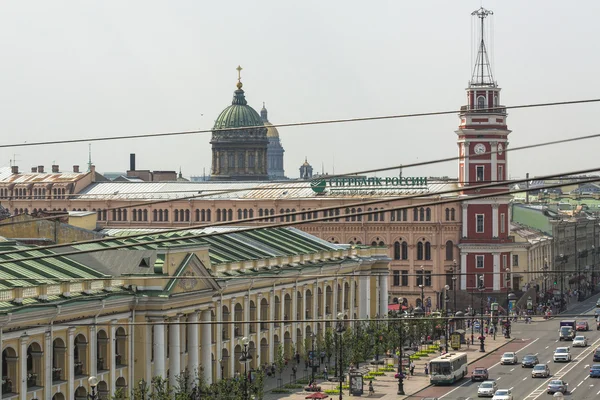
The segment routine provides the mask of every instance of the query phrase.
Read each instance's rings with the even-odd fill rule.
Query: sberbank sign
[[[386,190],[403,188],[418,189],[426,189],[428,186],[426,177],[340,177],[336,178],[318,178],[311,181],[311,189],[316,193],[322,193],[327,189],[334,191],[355,192],[379,190]]]

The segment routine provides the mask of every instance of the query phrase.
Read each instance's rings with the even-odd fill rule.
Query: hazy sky
[[[517,0],[489,1],[284,1],[280,0],[232,1],[136,1],[22,0],[2,3],[0,18],[0,129],[4,144],[211,128],[220,111],[231,103],[239,63],[243,67],[242,78],[248,101],[258,112],[265,101],[271,123],[280,123],[458,109],[465,101],[464,91],[471,73],[471,12],[482,5],[493,10],[493,67],[496,80],[503,89],[501,104],[510,105],[600,97],[599,1]],[[295,178],[305,155],[315,168],[338,173],[429,160],[456,155],[457,115],[279,129],[285,152],[285,174]],[[101,142],[92,144],[93,160],[99,171],[126,171],[130,152],[137,153],[137,169],[182,170],[185,176],[210,173],[210,133],[178,137]],[[509,111],[510,146],[597,133],[600,104]],[[597,140],[514,153],[509,157],[511,178],[597,166]],[[88,162],[88,143],[0,149],[0,165],[8,165],[14,154],[20,169],[28,172],[32,166],[58,163],[63,171]],[[458,175],[455,163],[404,171],[405,175]]]

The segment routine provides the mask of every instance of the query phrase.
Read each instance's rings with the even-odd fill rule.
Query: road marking
[[[551,346],[546,346],[545,349],[547,349]]]
[[[524,379],[523,377],[523,381],[524,381],[528,378],[526,376]]]
[[[515,387],[511,387],[510,389],[509,387],[509,390],[513,390],[514,388]]]
[[[445,397],[462,387],[467,384],[471,382],[468,380],[463,383],[452,390],[439,397],[440,399]],[[533,344],[539,340],[539,338],[537,338],[530,343],[526,345],[522,348],[514,352],[517,353],[523,350]],[[497,366],[500,365],[500,362],[497,363],[488,368],[488,370]],[[495,380],[499,380],[501,378],[499,378]]]
[[[569,392],[572,393],[577,389],[577,387],[573,389]]]
[[[511,372],[515,370],[515,368],[513,368],[509,371]]]
[[[499,377],[495,380],[497,381],[501,379],[503,377]]]
[[[596,394],[599,395],[600,395],[600,391]]]

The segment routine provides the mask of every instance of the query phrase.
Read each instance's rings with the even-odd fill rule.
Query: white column
[[[110,378],[110,382],[108,383],[110,396],[111,398],[114,396],[117,376],[116,373],[116,331],[118,320],[112,320],[109,327],[109,358],[110,372],[109,374]]]
[[[332,284],[333,288],[332,293],[332,304],[331,311],[333,316],[337,318],[338,310],[338,280],[337,278],[333,280]]]
[[[88,344],[90,351],[90,359],[89,366],[90,364],[89,370],[91,376],[97,376],[97,327],[94,325],[89,327],[89,337]]]
[[[201,373],[198,360],[198,352],[199,348],[198,343],[199,339],[198,328],[198,311],[188,314],[187,320],[188,350],[188,367],[187,365],[188,372],[193,379],[196,375]],[[206,325],[209,329],[208,336],[210,340],[210,324],[203,324],[202,327]],[[209,311],[208,314],[208,323],[210,321],[211,316]],[[210,356],[210,342],[209,340],[208,348]],[[204,378],[207,378],[205,371]],[[206,366],[204,366],[205,370],[206,372]],[[205,332],[203,331],[203,337]]]
[[[255,303],[256,309],[255,316],[256,320],[255,325],[255,330],[256,334],[255,336],[257,344],[257,348],[259,349],[259,346],[261,338],[261,322],[264,317],[262,314],[262,309],[261,304],[263,297],[262,292],[257,295],[256,305]],[[260,350],[258,349],[257,354],[260,354]],[[259,363],[261,362],[264,363],[264,360],[260,360]]]
[[[384,274],[380,276],[380,286],[379,284],[380,289],[379,296],[380,300],[379,317],[382,318],[387,316],[388,300],[388,274]]]
[[[180,355],[181,347],[180,338],[180,334],[179,315],[170,320],[169,329],[169,383],[172,388],[176,387],[177,381],[177,377],[181,374],[180,367]]]
[[[496,183],[498,174],[497,159],[497,152],[496,154],[498,142],[493,141],[495,142],[491,142],[491,152],[492,150],[491,159],[491,181]]]
[[[359,308],[358,317],[361,319],[367,318],[369,311],[369,281],[369,277],[365,275],[359,275],[359,289],[358,310]]]
[[[497,238],[499,234],[499,209],[498,204],[492,204],[492,230],[493,238]]]
[[[295,284],[292,289],[293,291],[291,298],[292,300],[291,315],[289,315],[289,319],[292,321],[297,319],[298,310],[297,309],[297,287]],[[290,323],[291,335],[292,341],[297,350],[298,344],[297,328],[298,324],[294,322],[295,323]]]
[[[327,281],[326,280],[322,282],[322,295],[323,299],[322,304],[322,311],[321,309],[322,314],[322,318],[323,322],[326,318],[327,302],[327,293],[326,289],[327,285]]]
[[[153,376],[159,376],[163,378],[167,377],[166,376],[165,363],[165,326],[163,322],[165,320],[155,320],[153,328],[154,332],[154,372]]]
[[[469,171],[470,167],[469,158],[469,147],[470,143],[466,141],[464,143],[464,161],[463,159],[464,165],[464,177],[465,185],[469,185],[470,180],[469,179]]]
[[[308,301],[307,296],[307,284],[303,284],[302,294],[303,298],[301,306],[300,315],[301,313],[301,320],[305,321],[307,318]],[[301,326],[302,332],[306,332],[306,327],[308,323],[301,323]],[[312,328],[310,332],[315,332]]]
[[[213,372],[212,371],[213,366],[211,354],[211,347],[212,343],[211,336],[212,331],[210,322],[211,320],[211,310],[204,310],[201,314],[201,318],[203,323],[201,326],[201,364],[204,370],[203,374],[206,384],[211,384]],[[216,354],[215,359],[220,359]],[[196,336],[195,334],[197,344],[197,333]],[[196,358],[197,356],[197,349],[196,351]],[[197,313],[196,318],[197,320]]]
[[[152,345],[153,347],[152,338],[152,331],[153,327],[149,322],[145,327],[145,343],[144,341],[146,365],[144,380],[147,382],[151,382],[152,374],[152,363],[155,363],[155,360],[152,359]]]
[[[235,345],[236,341],[235,336],[235,307],[236,301],[233,297],[230,302],[230,323],[228,327],[230,333],[229,346],[229,376],[234,378],[235,371],[235,367],[238,362],[235,358]]]
[[[500,253],[493,253],[493,273],[494,271],[493,280],[493,290],[495,291],[499,291],[501,287],[501,277],[500,270],[501,272],[500,261]]]
[[[353,274],[350,280],[350,288],[349,305],[350,313],[349,317],[354,319],[355,308],[355,306],[354,308],[356,292],[355,294],[355,279],[356,279],[354,275]]]
[[[284,319],[285,313],[285,292],[282,290],[280,290],[280,320],[283,320],[280,324],[280,343],[285,344],[284,340],[285,328],[285,323]]]
[[[461,220],[462,227],[462,237],[465,238],[468,236],[468,222],[469,224],[468,217],[468,204],[465,202],[463,202],[462,207],[462,222]]]
[[[467,290],[467,257],[468,253],[462,252],[460,254],[461,261],[460,259],[460,269],[461,273],[460,280],[460,287],[463,291]]]
[[[63,375],[67,377],[68,392],[66,398],[74,398],[74,340],[74,336],[75,328],[71,327],[67,329],[67,342],[68,364],[68,370],[65,375]]]
[[[180,328],[179,326],[180,336],[179,342],[180,344],[179,348],[180,362],[180,373],[185,372],[187,368],[186,357],[186,346],[187,324],[181,324],[183,321],[182,319],[184,315],[182,314],[180,315]],[[189,347],[189,341],[187,346]],[[194,371],[190,371],[191,374]],[[193,375],[190,376],[193,378]],[[187,349],[189,352],[189,348]],[[186,321],[187,323],[187,318]],[[189,361],[189,356],[188,359]]]
[[[243,324],[241,332],[242,332],[243,336],[249,337],[250,335],[250,330],[249,332],[250,324],[247,322],[250,321],[250,309],[249,296],[245,294],[244,298],[243,313],[244,317]]]
[[[19,393],[19,398],[23,400],[27,400],[27,347],[29,336],[24,335],[19,338],[20,348],[20,355],[18,363],[20,372]]]
[[[48,332],[45,333],[44,356],[44,398],[49,399],[52,397],[52,363],[53,345],[53,341],[52,328],[50,328]]]
[[[222,311],[223,309],[221,301],[216,301],[216,308],[215,312],[216,316],[217,324],[215,331],[216,333],[215,344],[216,342],[215,349],[215,358],[217,361],[222,359],[222,353],[223,347],[222,338],[224,326],[222,323],[223,320],[222,315]],[[218,365],[218,373],[217,376],[219,381],[222,378],[220,374],[220,365]]]
[[[312,286],[312,316],[313,321],[317,319],[318,313],[317,314],[318,304],[318,281],[315,281]],[[317,323],[318,322],[314,322],[310,325],[312,325],[312,331],[316,333]],[[324,333],[324,326],[322,326],[323,331]]]
[[[269,353],[269,359],[268,361],[270,364],[274,362],[274,353],[276,350],[274,341],[275,327],[274,323],[270,323],[268,333],[268,342],[270,350]],[[273,320],[275,319],[275,297],[274,290],[270,290],[269,295],[269,311],[270,319]],[[282,340],[282,338],[279,339]]]

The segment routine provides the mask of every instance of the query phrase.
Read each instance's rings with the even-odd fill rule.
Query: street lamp
[[[244,373],[245,377],[244,380],[244,385],[243,400],[249,400],[249,385],[248,378],[247,363],[252,360],[252,356],[249,352],[248,347],[250,341],[248,337],[243,337],[241,340],[243,347],[241,355],[239,359],[244,365]]]
[[[485,289],[484,280],[484,276],[482,275],[479,279],[479,284],[478,288],[480,292],[481,296],[480,309],[481,314],[480,315],[480,352],[485,352],[485,348],[484,343],[485,340],[484,331],[483,306],[483,293]]]
[[[425,312],[424,295],[424,290],[425,276],[424,267],[425,266],[421,265],[421,283],[419,286],[421,290],[421,307]]]
[[[453,302],[453,312],[456,313],[457,311],[456,296],[457,288],[456,284],[457,278],[456,273],[460,270],[458,266],[457,265],[457,261],[453,259],[452,278],[452,285],[454,301]]]
[[[138,387],[141,395],[141,399],[144,400],[145,400],[147,383],[143,378],[138,382]]]
[[[507,297],[506,316],[506,328],[508,331],[508,327],[510,323],[509,318],[509,313],[510,305],[509,298],[510,284],[509,286],[510,278],[510,268],[507,267],[506,270],[505,282],[506,288]],[[545,279],[545,274],[544,276],[544,281]],[[505,336],[508,337],[510,336]]]
[[[399,319],[398,322],[399,343],[398,364],[398,384],[397,395],[405,395],[403,383],[402,363],[403,355],[403,339],[404,341],[403,334],[404,326],[403,321]],[[403,299],[399,299],[399,300],[402,305]]]
[[[316,359],[315,350],[315,341],[316,335],[313,331],[313,333],[311,333],[312,345],[312,355],[309,359],[311,370],[311,382],[315,382],[315,357]]]
[[[345,327],[343,321],[343,315],[341,312],[337,314],[336,331],[339,338],[339,380],[338,378],[339,384],[339,400],[343,399],[343,394],[342,390],[343,382],[343,351],[342,336],[346,328]]]
[[[444,308],[445,330],[445,352],[448,353],[448,334],[449,330],[448,317],[448,309],[447,311],[448,306],[449,298],[447,294],[447,289],[448,291],[450,287],[447,285],[445,285],[444,290],[444,305],[443,303]]]
[[[88,379],[88,382],[91,388],[91,394],[88,394],[88,398],[91,400],[97,400],[98,398],[98,396],[96,392],[96,387],[98,383],[98,379],[94,376],[90,376]]]
[[[547,278],[548,262],[547,258],[544,259],[543,274],[543,286],[542,284],[544,299],[546,298],[547,288]]]

